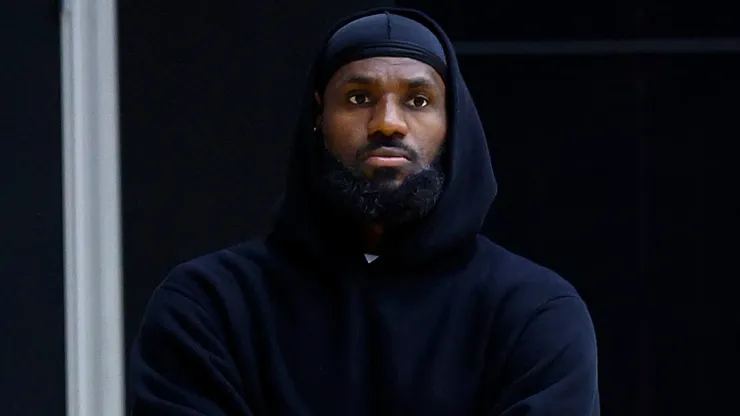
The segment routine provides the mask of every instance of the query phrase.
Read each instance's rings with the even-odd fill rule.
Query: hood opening
[[[409,18],[424,25],[438,40],[441,45],[447,72],[443,78],[446,83],[448,128],[444,146],[443,163],[446,180],[442,193],[432,211],[418,223],[404,228],[399,234],[394,234],[390,243],[384,247],[381,257],[386,262],[410,264],[457,256],[474,242],[494,200],[497,190],[485,133],[477,111],[460,71],[451,42],[437,23],[419,11],[392,7],[382,7],[368,10],[345,18],[336,24],[320,47],[309,73],[301,109],[294,133],[286,187],[279,204],[271,237],[310,257],[335,262],[339,259],[353,258],[362,259],[362,251],[356,229],[352,229],[327,211],[319,196],[320,166],[322,162],[323,140],[314,130],[315,120],[320,111],[313,95],[324,81],[320,79],[321,69],[329,42],[336,31],[359,18],[385,13]]]

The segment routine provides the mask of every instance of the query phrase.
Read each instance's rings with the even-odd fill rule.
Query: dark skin
[[[328,150],[345,166],[355,168],[371,179],[378,168],[392,168],[395,175],[386,185],[391,188],[397,187],[410,175],[429,167],[437,155],[446,137],[447,125],[445,85],[441,77],[431,66],[411,58],[391,57],[375,57],[349,63],[338,70],[331,78],[322,97],[317,93],[316,100],[322,107],[322,113],[317,122],[322,130]],[[382,224],[369,224],[367,238],[369,252],[376,245],[382,233]],[[386,141],[390,138],[396,139],[402,143],[404,150],[397,147],[369,146],[375,142]]]

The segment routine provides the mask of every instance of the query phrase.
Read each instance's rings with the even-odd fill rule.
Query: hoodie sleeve
[[[199,301],[186,291],[172,284],[166,283],[156,290],[149,303],[137,337],[134,342],[129,359],[129,381],[132,416],[246,416],[252,414],[242,394],[244,390],[234,362],[224,343],[224,337],[216,318],[217,314],[207,306],[207,302]]]
[[[600,415],[597,369],[597,350],[594,328],[585,304],[578,296],[569,295],[555,298],[538,308],[527,324],[511,352],[506,368],[506,380],[494,416],[596,416]]]

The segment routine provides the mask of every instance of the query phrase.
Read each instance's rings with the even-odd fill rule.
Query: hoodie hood
[[[438,24],[421,12],[410,9],[387,7],[371,9],[348,17],[339,22],[329,33],[322,45],[311,68],[294,134],[286,187],[277,212],[272,237],[313,258],[321,258],[338,261],[354,258],[360,259],[363,253],[361,248],[351,242],[359,239],[349,237],[347,233],[354,232],[327,213],[320,197],[321,163],[324,150],[323,138],[314,129],[319,109],[314,97],[316,90],[322,90],[326,75],[327,55],[334,56],[332,38],[336,32],[362,18],[379,14],[401,17],[399,23],[410,19],[421,24],[437,38],[441,51],[422,51],[419,60],[431,59],[436,65],[435,69],[447,71],[443,77],[446,86],[448,123],[443,163],[446,180],[443,190],[434,208],[421,222],[394,238],[381,254],[383,261],[408,264],[442,259],[457,254],[473,245],[497,192],[497,187],[491,163],[486,137],[477,111],[461,74],[452,44]],[[432,55],[441,55],[440,61],[445,64],[442,68]],[[401,40],[398,46],[403,47],[410,44]],[[393,36],[390,29],[387,36]]]

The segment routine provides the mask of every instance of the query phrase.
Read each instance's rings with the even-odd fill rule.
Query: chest
[[[264,387],[284,403],[288,397],[301,402],[299,406],[313,415],[449,415],[474,414],[486,382],[485,370],[493,309],[482,300],[474,285],[465,279],[449,279],[401,281],[383,280],[383,276],[367,273],[334,280],[298,279],[282,285],[277,278],[265,287],[271,301],[261,313],[270,323],[263,327],[262,348],[254,351],[266,351],[265,356],[256,359],[267,361],[274,372],[268,379],[276,380]]]

